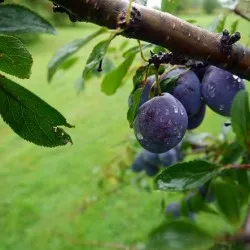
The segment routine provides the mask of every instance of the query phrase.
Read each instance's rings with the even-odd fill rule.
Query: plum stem
[[[148,61],[145,57],[143,53],[142,46],[141,45],[141,41],[139,40],[137,40],[138,44],[139,44],[140,52],[141,57],[143,61],[148,62]]]
[[[129,3],[128,8],[126,14],[126,24],[129,25],[131,14],[132,4],[134,0],[129,0]]]

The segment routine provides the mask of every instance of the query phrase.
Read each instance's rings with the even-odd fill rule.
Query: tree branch
[[[228,70],[246,79],[250,80],[250,50],[238,44],[234,44],[228,53],[223,52],[220,40],[221,34],[212,33],[199,27],[195,26],[167,13],[165,13],[139,5],[134,3],[133,6],[136,17],[122,34],[127,37],[141,40],[161,46],[166,48],[173,52],[182,54],[193,59],[205,61],[209,63]],[[94,23],[98,25],[107,27],[110,29],[116,29],[123,19],[124,12],[126,12],[129,2],[125,0],[50,0],[67,9],[70,13],[74,14],[79,21],[84,21]]]

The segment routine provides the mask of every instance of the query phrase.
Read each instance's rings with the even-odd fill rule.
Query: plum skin
[[[176,68],[167,73],[161,77],[161,81],[167,78],[174,78],[178,75],[178,78],[176,82],[176,86],[174,88],[170,93],[171,94],[182,103],[185,108],[187,112],[188,116],[192,116],[198,113],[200,109],[202,103],[201,98],[201,93],[200,82],[198,78],[194,72],[190,70],[188,70],[181,68]]]
[[[221,69],[214,66],[210,66],[206,72],[203,78],[201,86],[202,95],[205,102],[213,111],[223,116],[230,117],[231,108],[233,100],[238,91],[245,89],[245,85],[243,80],[237,76],[236,76],[229,72]]]
[[[174,164],[178,161],[179,156],[176,148],[174,148],[164,153],[159,154],[160,165],[166,168],[167,167]]]
[[[200,126],[203,121],[205,117],[206,109],[206,104],[203,102],[199,111],[196,115],[189,117],[188,118],[188,129],[190,130],[195,129]]]
[[[186,111],[182,104],[178,100],[168,93],[164,93],[163,95],[155,97],[151,99],[142,105],[138,110],[136,117],[134,121],[134,132],[137,139],[141,146],[147,150],[154,153],[162,153],[167,151],[173,148],[179,144],[185,134],[188,124],[188,119]]]

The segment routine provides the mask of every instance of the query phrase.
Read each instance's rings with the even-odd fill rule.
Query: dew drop
[[[143,137],[141,133],[137,133],[136,137],[140,140],[143,140]]]
[[[216,89],[215,86],[214,86],[210,84],[208,86],[208,93],[211,98],[214,98],[216,93]]]
[[[224,110],[224,105],[222,103],[219,107],[219,110],[222,111]]]
[[[178,113],[178,107],[176,106],[174,106],[174,113]]]

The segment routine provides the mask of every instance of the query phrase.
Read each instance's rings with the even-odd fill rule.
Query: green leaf
[[[161,225],[152,232],[149,236],[149,240],[145,250],[176,250],[180,249],[181,250],[186,249],[190,250],[205,249],[213,245],[213,241],[211,236],[197,226],[188,221],[174,221],[170,222],[166,222]]]
[[[135,2],[144,6],[146,6],[148,1],[149,0],[135,0]]]
[[[216,17],[212,23],[212,24],[209,25],[207,29],[212,32],[216,32],[221,33],[224,29],[227,17],[226,15],[222,14],[221,14],[217,17]]]
[[[239,91],[239,92],[234,99],[231,110],[231,116],[232,126],[234,131],[241,146],[242,146],[248,150],[249,153],[250,151],[250,115],[249,100],[249,96],[248,92],[241,90],[243,91]]]
[[[188,190],[195,189],[201,186],[213,178],[217,174],[219,170],[219,166],[211,162],[206,161],[202,160],[194,160],[194,161],[178,163],[169,167],[165,170],[160,173],[155,179],[155,188],[160,190],[179,191],[183,191]]]
[[[136,55],[132,54],[123,61],[119,66],[109,73],[107,74],[103,80],[101,88],[103,93],[104,92],[107,95],[111,95],[115,94],[118,88],[122,85],[124,77],[125,77],[129,70],[135,58],[135,56]]]
[[[132,55],[136,54],[140,52],[140,46],[138,45],[133,47],[132,47],[128,49],[128,50],[123,53],[123,57],[128,57]],[[151,44],[144,44],[142,45],[141,46],[142,50],[145,50],[150,48],[154,46]]]
[[[0,35],[0,70],[8,74],[13,75],[20,78],[29,78],[31,73],[31,69],[33,62],[32,56],[31,55],[27,49],[23,44],[21,41],[14,37],[5,35]]]
[[[40,16],[36,13],[25,7],[18,5],[10,4],[8,5],[1,5],[0,8],[0,33],[20,34],[21,33],[44,33],[55,34],[56,32],[55,28],[46,20]]]
[[[65,61],[89,42],[99,35],[105,32],[106,29],[102,28],[100,29],[94,33],[85,37],[84,38],[75,40],[64,46],[58,50],[49,63],[48,68],[48,81],[50,82],[58,69]]]
[[[40,98],[21,86],[8,79],[1,75],[0,80],[0,113],[3,119],[18,135],[24,139],[40,146],[53,147],[64,145],[70,142],[72,143],[70,136],[61,128],[58,126],[72,127],[60,113],[55,109],[42,100]]]
[[[161,10],[164,12],[174,13],[180,1],[181,0],[162,0],[161,3]]]
[[[133,92],[134,91],[139,87],[140,87],[140,84],[145,81],[146,75],[147,73],[147,77],[151,76],[151,75],[155,74],[155,69],[153,65],[150,65],[149,68],[147,64],[146,66],[142,66],[139,68],[137,70],[134,76],[133,77],[133,82],[134,88]]]
[[[235,225],[236,225],[241,222],[240,221],[241,213],[240,209],[239,190],[237,186],[237,185],[230,181],[217,180],[212,183],[212,191],[215,197],[216,203],[217,206],[221,213],[223,213],[229,222]]]
[[[224,150],[221,161],[219,162],[224,165],[236,163],[243,154],[243,149],[239,144],[238,142],[232,142],[234,143],[226,144],[223,148]]]
[[[113,39],[110,39],[99,42],[96,46],[95,46],[90,55],[87,61],[85,68],[83,72],[83,77],[84,79],[88,79],[90,76],[92,72],[92,71],[97,70],[98,67],[100,63],[104,58],[107,52],[109,46],[112,40]]]
[[[239,23],[239,19],[237,20],[236,20],[232,23],[230,32],[231,34],[235,33],[238,27]]]
[[[73,57],[67,60],[62,64],[60,68],[66,71],[67,70],[74,66],[79,60],[81,58],[77,57]]]
[[[138,109],[141,97],[141,96],[143,89],[144,88],[140,88],[136,90],[133,95],[133,101],[131,106],[128,111],[127,115],[127,119],[129,122],[131,128],[133,127],[133,123]]]

